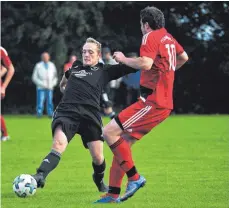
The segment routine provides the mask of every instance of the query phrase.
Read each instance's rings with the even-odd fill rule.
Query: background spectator
[[[53,113],[53,90],[56,85],[58,80],[56,66],[55,68],[55,64],[50,61],[50,57],[49,53],[45,52],[41,54],[42,61],[36,64],[33,72],[32,79],[32,80],[36,86],[37,98],[37,104],[36,108],[37,112],[37,116],[40,117],[43,115],[44,103],[46,99],[47,109],[47,113],[49,117],[51,117]]]

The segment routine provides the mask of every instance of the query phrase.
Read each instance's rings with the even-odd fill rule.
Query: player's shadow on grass
[[[16,195],[17,194],[11,193],[1,193],[1,199],[28,199],[32,197],[21,198]],[[33,197],[34,199],[34,196]]]
[[[1,193],[1,197],[2,199],[5,198],[9,198],[7,199],[11,198],[15,198],[14,199],[19,197],[15,196],[17,195],[13,193]]]

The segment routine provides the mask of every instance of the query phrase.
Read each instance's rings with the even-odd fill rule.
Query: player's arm
[[[5,79],[2,85],[2,87],[6,87],[4,88],[6,89],[12,78],[15,72],[15,70],[13,64],[9,65]]]
[[[122,63],[132,68],[137,69],[150,70],[152,67],[154,61],[152,60],[154,59],[144,56],[136,58],[128,58],[121,52],[115,52],[113,56],[116,61],[120,63]]]
[[[176,70],[183,66],[188,60],[189,58],[183,47],[175,40],[176,54],[177,54],[176,59]]]
[[[108,79],[107,81],[115,80],[126,75],[131,73],[135,73],[137,70],[126,65],[122,64],[118,64],[114,65],[106,65],[105,70],[104,70],[107,74]]]
[[[64,93],[68,80],[69,77],[71,73],[71,68],[67,70],[64,74],[61,80],[59,85],[60,89],[61,92]]]
[[[7,73],[4,81],[1,87],[2,94],[3,93],[5,93],[5,91],[13,76],[15,71],[14,67],[10,59],[6,50],[2,47],[1,48],[1,54],[4,65],[7,69]]]
[[[65,78],[65,74],[64,74],[61,80],[59,85],[60,89],[61,92],[64,93],[67,82],[68,81],[66,77]]]
[[[189,58],[186,52],[184,50],[184,52],[177,56],[176,65],[176,70],[183,66],[188,60]]]
[[[6,74],[7,70],[5,67],[1,66],[1,69],[0,74],[1,78]]]

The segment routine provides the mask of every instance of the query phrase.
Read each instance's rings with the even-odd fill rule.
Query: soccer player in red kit
[[[14,71],[14,67],[10,59],[6,50],[1,46],[1,79],[5,74],[6,72],[6,76],[3,82],[1,82],[1,98],[2,100],[5,96],[5,92],[9,83],[11,80],[13,76],[15,69]],[[5,121],[2,115],[1,116],[1,130],[2,134],[1,139],[3,141],[5,141],[9,139],[6,126]],[[4,67],[2,64],[3,61]]]
[[[145,185],[146,179],[142,176],[138,174],[133,161],[130,146],[139,140],[156,126],[167,118],[170,114],[173,107],[173,86],[175,70],[179,68],[188,60],[188,56],[182,47],[164,27],[165,21],[163,13],[158,9],[154,7],[147,7],[140,12],[140,22],[143,35],[140,51],[140,57],[136,58],[126,58],[122,52],[115,52],[114,57],[117,62],[124,64],[133,68],[141,70],[141,75],[140,84],[141,94],[139,101],[123,110],[117,117],[104,127],[103,134],[104,138],[110,147],[114,155],[112,165],[110,170],[109,189],[108,193],[94,203],[114,203],[126,200],[134,194],[137,190]],[[125,194],[119,198],[122,179],[126,172],[128,178],[128,182]]]

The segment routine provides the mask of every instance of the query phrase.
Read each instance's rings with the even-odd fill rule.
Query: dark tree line
[[[175,112],[182,113],[229,113],[229,101],[228,97],[229,93],[229,23],[228,19],[229,9],[229,4],[226,2],[2,2],[1,13],[1,40],[2,46],[6,48],[15,66],[16,72],[15,76],[8,90],[8,95],[5,100],[5,112],[12,112],[31,113],[35,107],[35,87],[31,81],[31,76],[34,65],[40,60],[40,54],[44,51],[48,51],[59,70],[59,75],[62,76],[62,67],[67,58],[70,53],[75,52],[80,58],[80,53],[81,47],[86,38],[90,36],[96,38],[105,45],[109,45],[112,50],[121,50],[125,52],[138,52],[141,39],[139,12],[146,6],[153,5],[159,8],[164,12],[166,20],[166,27],[179,41],[184,47],[189,54],[190,60],[187,65],[177,72],[176,77],[174,94],[175,102]],[[61,95],[58,89],[56,89],[55,104],[59,101]],[[16,90],[17,96],[13,95]]]

